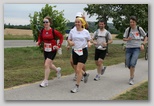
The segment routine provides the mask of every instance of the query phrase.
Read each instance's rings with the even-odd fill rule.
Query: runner
[[[112,37],[110,33],[110,32],[105,29],[105,25],[106,25],[104,21],[102,20],[100,20],[98,24],[99,24],[99,29],[97,29],[94,33],[93,39],[93,43],[95,46],[95,62],[97,66],[97,74],[95,78],[93,79],[96,81],[100,80],[100,76],[101,74],[103,75],[105,71],[106,67],[103,68],[103,62],[105,58],[107,50],[107,45],[112,43]]]
[[[126,64],[130,71],[130,75],[129,84],[132,85],[134,84],[134,76],[135,68],[138,58],[140,51],[140,50],[144,50],[144,46],[146,42],[146,34],[144,30],[140,27],[137,26],[137,18],[135,16],[131,16],[130,19],[130,27],[128,27],[125,31],[124,35],[122,36],[124,37],[123,40],[126,41]],[[141,36],[145,37],[144,41],[142,44],[141,41]]]
[[[40,85],[40,87],[44,87],[48,86],[48,79],[50,72],[50,68],[56,71],[57,73],[57,77],[60,78],[61,76],[61,68],[59,67],[57,68],[53,63],[53,61],[56,55],[58,49],[60,48],[63,41],[63,35],[58,31],[51,28],[50,25],[52,24],[51,19],[51,18],[47,16],[47,18],[46,16],[43,20],[44,27],[41,32],[38,38],[37,46],[38,45],[40,45],[43,41],[44,47],[44,56],[45,60],[44,64],[45,70],[44,79]],[[58,46],[56,41],[55,38],[55,37],[56,35],[59,39],[60,40]]]
[[[83,22],[82,27],[88,30],[88,24],[83,13],[81,12],[77,12],[76,14],[76,18],[82,18],[83,20]],[[76,73],[73,63],[72,54],[72,52],[70,58],[70,63],[75,73],[75,75],[73,79],[75,82],[77,78],[77,73],[76,75],[77,71]],[[83,67],[83,71],[86,71],[85,66]],[[68,51],[70,48],[69,44],[67,47]],[[77,27],[73,26],[73,29],[76,30],[76,28]],[[81,80],[82,82],[84,80],[84,76]],[[67,36],[66,41],[68,38]]]
[[[82,78],[83,75],[84,77],[84,82],[85,84],[88,80],[89,74],[83,71],[83,67],[84,67],[88,57],[88,51],[86,47],[87,44],[89,48],[91,46],[90,41],[91,38],[90,37],[89,31],[83,28],[82,27],[84,20],[81,18],[76,18],[75,23],[75,25],[76,27],[72,29],[71,30],[69,34],[68,41],[69,45],[72,46],[73,50],[72,48],[72,55],[74,67],[77,74],[77,79],[75,87],[70,91],[73,93],[74,93],[78,92],[79,88],[79,85]]]

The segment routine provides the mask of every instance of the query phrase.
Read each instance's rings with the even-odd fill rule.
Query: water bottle
[[[59,48],[58,50],[58,54],[61,55],[62,55],[62,48]]]

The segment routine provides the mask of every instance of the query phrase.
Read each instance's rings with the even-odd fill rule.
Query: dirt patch
[[[6,35],[10,34],[13,35],[17,35],[21,36],[24,35],[33,36],[32,31],[32,30],[16,29],[5,28],[7,29],[4,30],[4,34]],[[115,36],[116,38],[117,34],[112,34],[112,39],[116,39]],[[93,33],[90,33],[91,36],[93,36]]]
[[[32,36],[33,34],[32,35],[32,30],[28,30],[20,29],[13,29],[7,28],[4,30],[4,34],[7,35],[9,34],[14,35],[19,35],[20,36],[25,35]]]
[[[117,34],[112,34],[112,39],[118,39],[116,38]]]

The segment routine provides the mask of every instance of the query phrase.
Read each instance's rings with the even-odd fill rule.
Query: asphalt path
[[[135,74],[135,79],[134,77],[135,82],[133,86],[128,84],[129,76],[129,71],[126,67],[125,69],[124,63],[121,63],[116,65],[108,66],[104,74],[104,75],[101,76],[101,80],[97,81],[93,80],[96,74],[96,70],[89,70],[88,72],[90,75],[87,83],[81,82],[79,92],[75,93],[70,93],[70,89],[74,86],[76,82],[74,81],[73,80],[74,74],[63,76],[59,79],[56,78],[52,80],[49,80],[49,86],[44,88],[40,88],[39,85],[42,82],[40,81],[32,84],[28,84],[10,88],[6,89],[4,89],[4,99],[7,100],[111,100],[120,94],[124,93],[146,81],[148,81],[148,72],[149,74],[148,65],[148,61],[147,61],[143,59],[139,59],[136,67]]]

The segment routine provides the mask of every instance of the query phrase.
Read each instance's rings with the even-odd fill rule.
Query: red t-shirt
[[[62,44],[63,40],[63,35],[58,31],[54,29],[54,33],[55,35],[53,37],[53,34],[52,29],[48,30],[43,29],[42,34],[43,35],[39,35],[38,38],[38,42],[39,46],[42,41],[44,44],[50,44],[50,46],[52,49],[52,51],[56,51],[55,50],[53,47],[56,45],[60,48]],[[60,43],[56,44],[56,39],[55,41],[54,37],[55,36],[59,38],[59,42]]]

